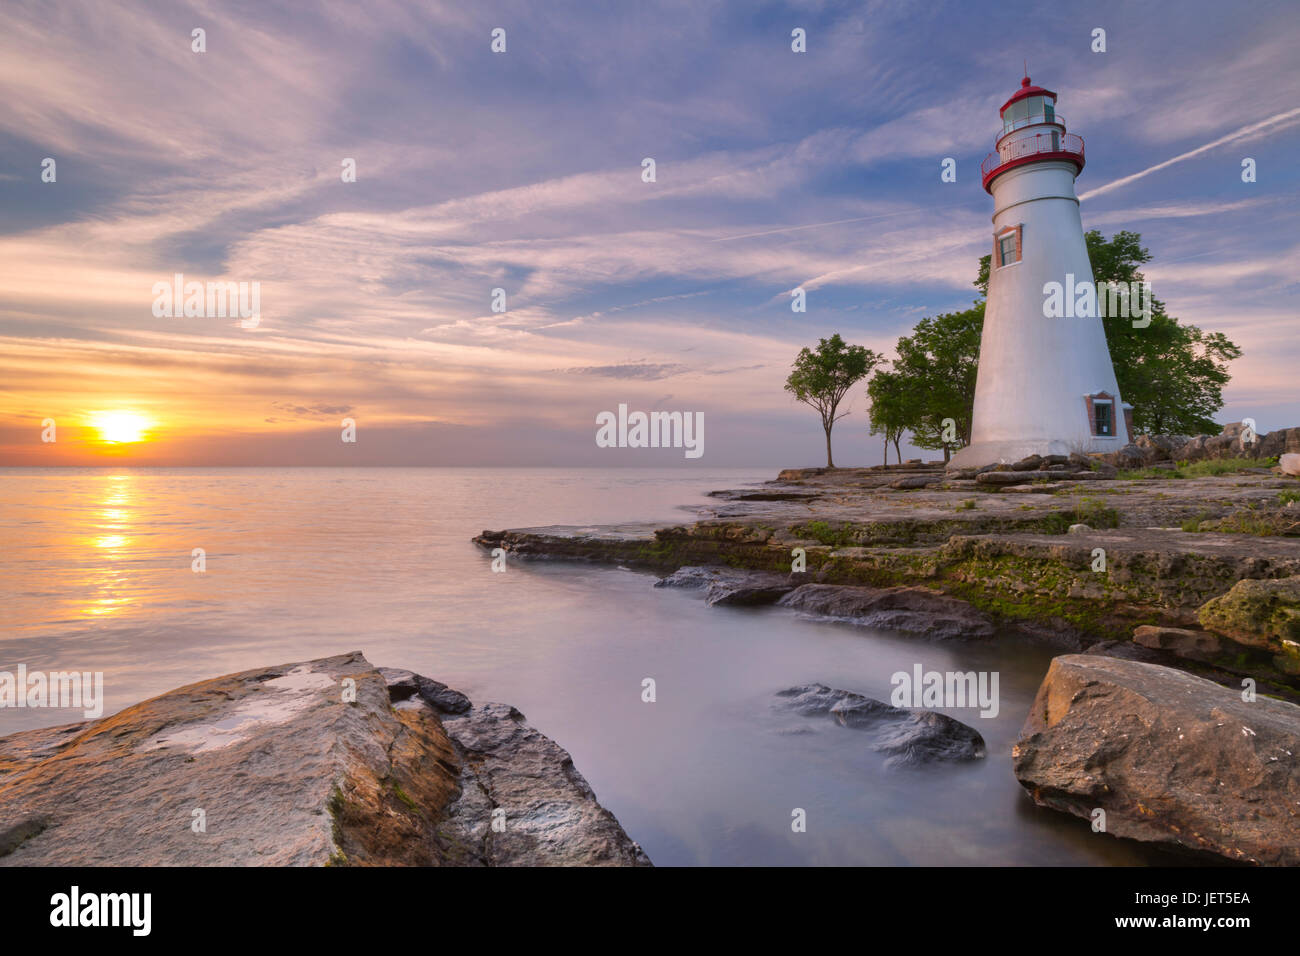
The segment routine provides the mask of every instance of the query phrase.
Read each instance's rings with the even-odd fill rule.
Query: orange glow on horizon
[[[91,424],[99,433],[101,441],[108,444],[129,444],[143,441],[147,439],[148,430],[152,423],[141,414],[130,411],[104,411],[95,413],[91,418]]]

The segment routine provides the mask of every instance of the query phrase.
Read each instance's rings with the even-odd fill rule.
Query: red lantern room
[[[1051,160],[1066,160],[1072,162],[1080,173],[1084,166],[1084,147],[1082,137],[1067,132],[1063,117],[1056,113],[1056,93],[1031,84],[1030,77],[1024,76],[1020,88],[1000,108],[1003,128],[995,143],[995,151],[986,158],[981,167],[983,187],[991,193],[991,183],[999,175],[1007,170],[1035,162]]]

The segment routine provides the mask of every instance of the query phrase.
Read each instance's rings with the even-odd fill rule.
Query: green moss
[[[403,802],[407,807],[414,811],[419,812],[419,808],[415,801],[405,792],[399,784],[394,781],[392,784],[392,789],[397,798]]]

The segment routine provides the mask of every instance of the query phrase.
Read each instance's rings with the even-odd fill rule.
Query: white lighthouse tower
[[[982,167],[983,186],[994,198],[992,257],[973,412],[971,444],[954,455],[953,466],[978,466],[1038,455],[1117,451],[1129,441],[1129,427],[1107,346],[1102,318],[1049,318],[1044,315],[1045,284],[1055,282],[1066,288],[1093,281],[1074,183],[1085,164],[1083,139],[1067,131],[1063,118],[1056,111],[1056,93],[1033,85],[1026,75],[1019,90],[1001,107],[1002,130]]]

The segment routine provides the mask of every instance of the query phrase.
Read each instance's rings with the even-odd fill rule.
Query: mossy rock
[[[1293,657],[1300,638],[1300,576],[1269,580],[1239,580],[1227,593],[1212,599],[1199,609],[1198,618],[1202,626],[1245,644],[1264,647]]]

